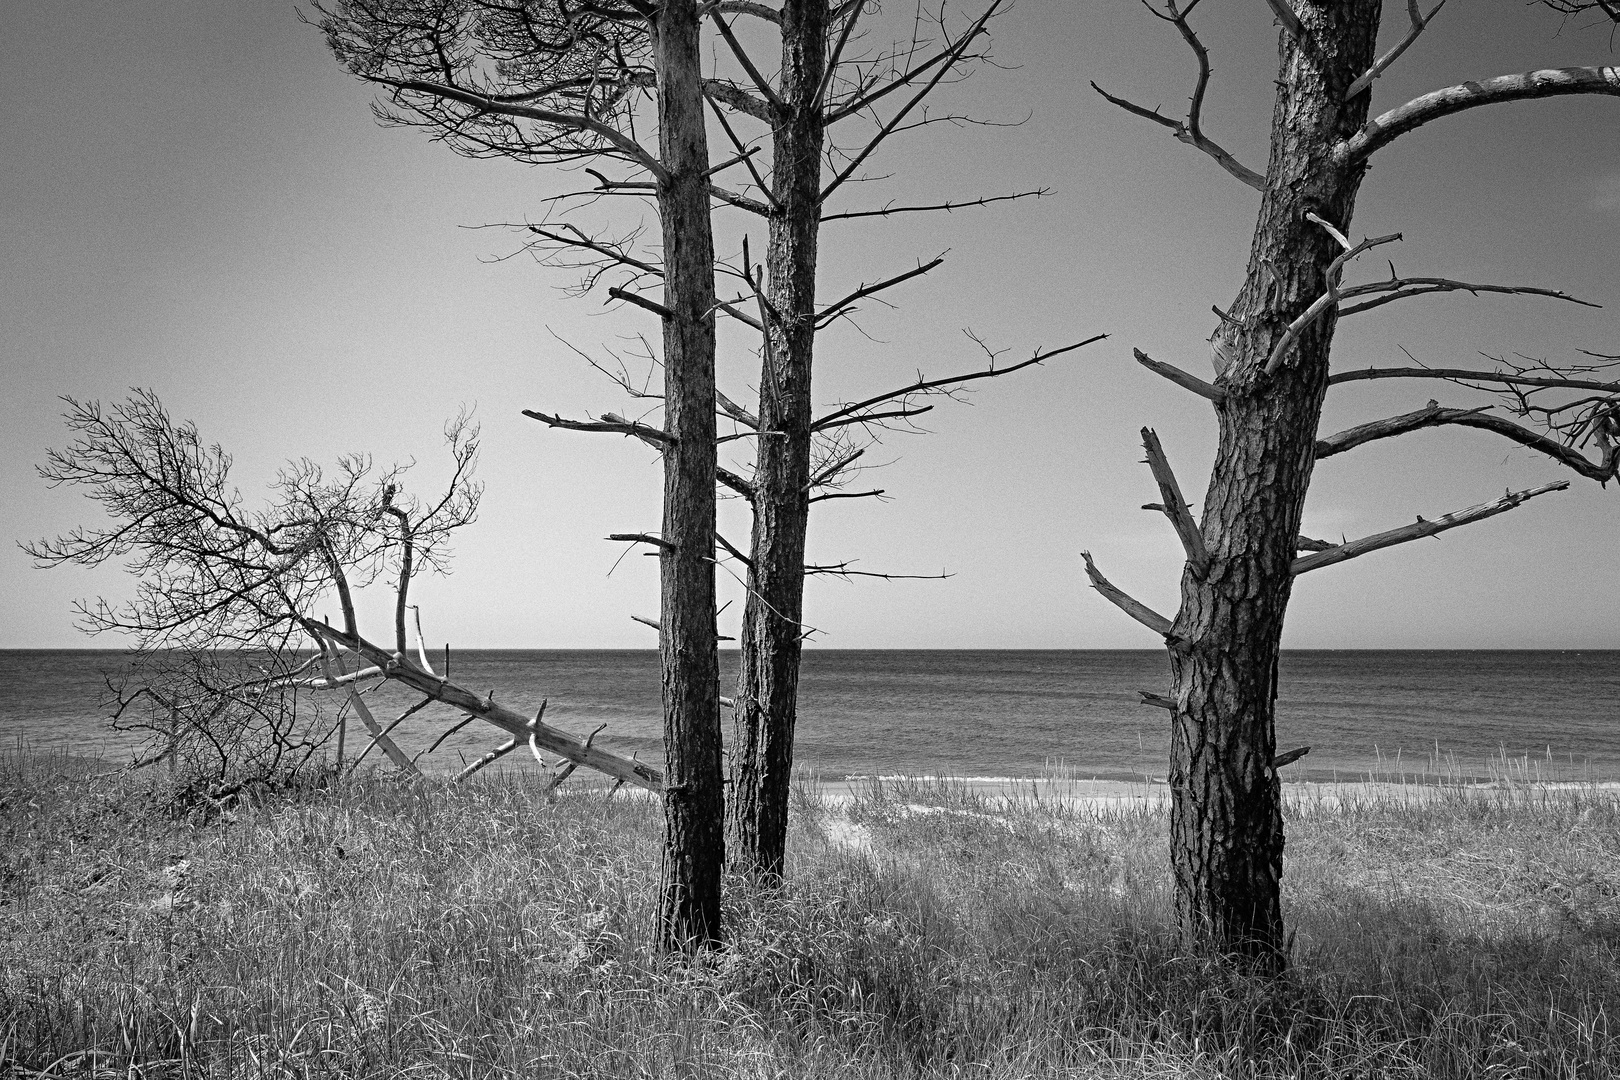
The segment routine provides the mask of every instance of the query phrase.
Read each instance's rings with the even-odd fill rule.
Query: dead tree
[[[1615,385],[1585,386],[1577,372],[1454,372],[1460,382],[1507,389],[1588,390],[1592,396],[1553,414],[1522,398],[1521,418],[1584,417],[1544,434],[1481,410],[1431,408],[1322,439],[1317,429],[1329,384],[1373,375],[1329,373],[1329,353],[1338,319],[1412,297],[1451,291],[1557,294],[1547,290],[1398,275],[1347,286],[1341,279],[1356,256],[1395,239],[1349,240],[1357,192],[1371,157],[1389,142],[1453,113],[1506,101],[1574,94],[1620,95],[1620,69],[1603,67],[1529,71],[1439,89],[1372,116],[1373,81],[1434,18],[1409,4],[1406,38],[1382,57],[1375,50],[1381,7],[1378,0],[1269,0],[1283,31],[1270,155],[1263,172],[1245,167],[1201,129],[1201,107],[1210,76],[1208,53],[1188,19],[1198,2],[1167,1],[1155,12],[1180,34],[1194,54],[1198,72],[1188,114],[1177,120],[1098,90],[1114,104],[1167,128],[1261,195],[1245,281],[1212,335],[1213,382],[1137,353],[1140,362],[1210,402],[1219,422],[1218,450],[1200,520],[1194,520],[1153,431],[1143,429],[1144,448],[1161,497],[1149,507],[1167,515],[1185,550],[1180,607],[1172,618],[1154,612],[1109,583],[1086,556],[1086,571],[1097,591],[1164,639],[1171,660],[1171,693],[1143,698],[1171,711],[1171,846],[1178,914],[1195,945],[1273,970],[1286,964],[1280,889],[1283,837],[1274,712],[1280,635],[1294,578],[1306,571],[1497,514],[1568,482],[1550,483],[1434,520],[1418,521],[1363,540],[1329,544],[1300,537],[1301,513],[1315,461],[1371,440],[1437,424],[1466,425],[1503,434],[1595,480],[1614,478],[1615,454],[1604,443],[1597,463],[1578,453],[1580,440],[1612,422]],[[1447,379],[1447,373],[1409,371],[1402,374]]]
[[[655,791],[663,786],[659,773],[506,708],[434,671],[417,627],[414,660],[405,623],[411,581],[425,569],[444,570],[451,537],[475,517],[481,490],[472,477],[478,448],[476,428],[462,418],[447,429],[453,471],[441,495],[427,503],[404,492],[405,469],[374,471],[368,458],[347,456],[329,473],[303,459],[281,471],[267,506],[250,510],[230,480],[230,455],[202,440],[194,424],[173,422],[151,391],[109,407],[69,400],[66,420],[77,440],[50,453],[40,475],[52,484],[81,487],[112,521],[25,546],[40,565],[96,565],[123,558],[138,580],[135,600],[116,606],[101,602],[80,604],[81,627],[91,633],[114,632],[134,639],[133,677],[120,687],[117,722],[156,737],[147,761],[183,759],[217,794],[223,785],[272,779],[292,771],[335,742],[341,766],[346,714],[355,713],[369,737],[356,762],[376,747],[404,772],[417,770],[388,734],[427,703],[439,702],[521,737],[533,747]],[[391,646],[378,645],[360,634],[354,595],[379,581],[394,592],[397,610]],[[420,701],[385,726],[375,717],[362,692],[388,680],[421,694]],[[311,692],[336,693],[342,702],[335,714],[310,707]],[[332,626],[321,608],[335,602],[341,625]]]
[[[727,100],[711,99],[724,129],[738,153],[747,154],[767,232],[765,264],[753,266],[746,241],[737,275],[753,305],[762,342],[757,413],[726,410],[754,443],[753,468],[735,490],[751,504],[753,522],[748,554],[731,553],[747,570],[739,678],[733,711],[727,832],[734,862],[746,871],[775,880],[783,867],[801,649],[807,630],[802,617],[806,574],[848,571],[848,566],[808,567],[804,560],[810,505],[819,499],[881,496],[882,492],[830,490],[843,484],[867,448],[850,434],[869,425],[905,421],[933,407],[918,400],[926,394],[954,392],[975,379],[1005,374],[1068,350],[1054,350],[1012,367],[989,366],[961,376],[915,382],[868,400],[842,403],[818,418],[811,389],[816,336],[866,299],[927,274],[940,258],[861,286],[829,305],[816,289],[822,223],[955,207],[899,206],[833,212],[828,200],[860,180],[869,160],[895,132],[942,119],[919,120],[922,102],[985,55],[988,24],[1003,5],[995,0],[951,28],[942,9],[931,41],[916,35],[891,47],[867,50],[861,19],[874,13],[858,1],[787,0],[765,20],[774,25],[779,54],[774,63],[752,53],[719,13],[713,19],[740,74]],[[757,169],[748,130],[763,125],[770,153]],[[848,146],[833,141],[840,127],[860,131]],[[969,198],[956,206],[995,201]]]
[[[593,170],[603,195],[637,193],[654,197],[660,218],[664,256],[662,301],[626,293],[623,298],[660,318],[665,362],[663,427],[646,431],[662,447],[664,466],[663,528],[655,543],[661,558],[661,656],[666,759],[666,835],[660,933],[666,948],[689,948],[719,941],[723,805],[713,565],[716,461],[714,412],[715,302],[710,201],[712,189],[700,48],[701,5],[695,0],[631,0],[607,4],[541,0],[502,6],[473,0],[342,0],[316,9],[334,55],[353,73],[386,92],[376,111],[384,121],[426,128],[462,153],[542,162],[591,161],[628,170],[616,179]]]
[[[923,102],[985,56],[988,22],[1006,5],[993,0],[958,20],[940,13],[927,34],[919,31],[889,46],[868,44],[872,10],[857,2],[786,0],[784,4],[720,3],[703,8],[714,70],[701,86],[724,157],[708,171],[709,199],[744,216],[741,256],[716,265],[733,290],[715,299],[712,309],[759,335],[762,364],[756,409],[740,406],[741,395],[714,394],[711,408],[754,452],[750,465],[714,472],[723,494],[747,499],[753,513],[752,536],[745,546],[715,536],[714,559],[736,563],[746,588],[727,812],[730,850],[739,866],[772,878],[781,872],[796,709],[805,576],[814,573],[858,574],[846,564],[806,567],[805,537],[810,505],[821,499],[879,497],[879,490],[845,490],[861,467],[870,432],[926,413],[928,395],[955,394],[973,380],[1006,374],[1068,350],[1040,352],[1024,364],[984,367],[950,379],[919,376],[902,388],[815,414],[811,380],[815,335],[852,316],[859,306],[938,267],[939,258],[861,284],[829,304],[816,291],[821,224],[967,207],[1045,194],[1043,189],[932,205],[894,205],[833,211],[829,198],[856,190],[873,156],[892,136],[937,123],[962,123],[965,116],[925,112]],[[603,105],[575,110],[633,132],[626,94],[656,93],[664,72],[630,31],[634,20],[605,6],[526,3],[497,8],[443,0],[407,4],[370,0],[333,9],[352,22],[362,9],[380,28],[339,49],[361,74],[395,89],[381,110],[386,120],[424,127],[463,153],[545,161],[557,158],[555,109],[538,118],[535,101],[565,85],[529,58],[537,51],[535,27],[564,23],[574,34],[602,19],[612,22],[612,48],[583,45],[557,30],[544,47],[575,57],[568,92],[577,96],[592,86]],[[593,170],[594,185],[553,202],[555,208],[621,197],[653,198],[665,226],[663,247],[645,251],[635,236],[583,230],[561,211],[525,227],[544,261],[584,271],[578,292],[603,288],[609,297],[665,319],[667,348],[672,244],[663,190],[645,178],[616,179]],[[663,402],[663,423],[608,413],[581,421],[531,409],[527,415],[555,427],[632,436],[664,453],[670,468],[670,353],[662,391],[635,383],[624,368],[610,375],[635,397]],[[765,223],[765,262],[755,266],[746,233],[755,219]],[[669,562],[666,532],[617,534],[615,538],[654,546]],[[828,136],[835,129],[851,132],[840,144]]]
[[[1040,352],[1020,363],[1003,366],[987,346],[988,364],[954,376],[917,378],[891,391],[817,411],[811,387],[817,335],[854,314],[862,303],[920,278],[942,264],[939,257],[858,285],[829,304],[818,293],[819,241],[822,224],[985,205],[1046,194],[1043,189],[941,203],[833,210],[832,196],[857,190],[872,157],[893,135],[938,122],[966,122],[960,114],[925,115],[924,101],[987,55],[987,24],[1005,5],[995,0],[950,26],[942,11],[932,31],[877,48],[867,46],[863,4],[789,0],[778,7],[724,4],[710,13],[725,78],[712,78],[706,90],[716,122],[730,145],[739,186],[716,201],[766,224],[766,261],[754,264],[744,219],[741,258],[718,264],[738,293],[719,302],[722,312],[761,335],[757,409],[750,411],[725,394],[716,395],[716,411],[754,451],[750,465],[716,474],[724,493],[748,501],[753,522],[747,551],[717,535],[717,558],[740,564],[745,591],[739,681],[734,701],[727,814],[729,854],[737,867],[768,880],[779,878],[783,863],[801,648],[811,630],[803,620],[804,582],[814,574],[883,577],[929,576],[856,571],[846,562],[814,566],[804,561],[810,506],[828,499],[881,497],[882,489],[846,490],[880,431],[904,428],[934,407],[931,396],[958,396],[974,381],[1008,375],[1096,340]],[[622,248],[595,242],[591,271],[616,264],[637,281],[662,274],[655,255],[629,256]],[[530,416],[556,426],[633,435],[652,443],[646,428],[613,413],[587,423],[531,411]],[[532,225],[547,244],[579,254],[586,237]],[[622,366],[610,376],[637,399],[657,396],[634,384]],[[729,21],[734,15],[750,20],[752,33],[740,34]],[[846,145],[833,138],[847,128]]]

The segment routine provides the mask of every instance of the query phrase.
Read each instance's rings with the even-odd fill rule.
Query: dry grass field
[[[1412,799],[1297,800],[1290,809],[1286,911],[1296,934],[1290,976],[1265,982],[1176,951],[1162,811],[994,798],[942,783],[890,783],[839,801],[800,789],[786,886],[776,892],[730,883],[726,949],[686,964],[664,961],[650,949],[661,819],[654,802],[579,788],[550,804],[517,775],[481,777],[463,787],[365,777],[252,797],[223,811],[178,797],[163,777],[93,776],[82,762],[14,751],[0,760],[0,1077],[276,1077],[1606,1077],[1620,1074],[1620,802],[1599,788],[1513,788]]]

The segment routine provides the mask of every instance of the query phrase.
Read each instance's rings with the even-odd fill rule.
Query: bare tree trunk
[[[661,570],[660,642],[666,754],[665,818],[666,822],[660,928],[662,944],[667,949],[689,949],[717,943],[720,936],[720,881],[724,858],[724,823],[713,563],[716,459],[713,246],[707,171],[709,161],[701,89],[699,14],[696,0],[665,0],[654,22],[661,160],[667,174],[659,192],[665,265],[664,326],[666,448]]]
[[[744,611],[732,757],[732,794],[728,812],[735,863],[768,879],[780,877],[783,863],[801,651],[804,562],[809,505],[812,408],[811,389],[822,156],[824,135],[820,93],[826,59],[828,0],[787,0],[781,11],[782,63],[780,94],[785,106],[774,133],[773,195],[777,205],[768,225],[769,319],[761,378],[749,588]]]
[[[1287,964],[1280,899],[1283,840],[1279,783],[1273,763],[1277,664],[1302,508],[1314,463],[1314,445],[1327,379],[1334,320],[1331,314],[1306,331],[1295,353],[1269,376],[1264,369],[1287,325],[1326,290],[1328,267],[1343,250],[1326,229],[1305,217],[1312,212],[1346,233],[1363,169],[1334,162],[1330,149],[1365,122],[1369,94],[1344,102],[1345,88],[1373,62],[1380,0],[1310,0],[1294,5],[1306,32],[1302,43],[1285,33],[1266,184],[1244,285],[1214,344],[1222,398],[1217,407],[1221,437],[1200,526],[1210,559],[1203,569],[1189,563],[1182,582],[1182,606],[1170,633],[1173,699],[1171,840],[1178,913],[1195,942],[1214,951],[1243,957],[1273,971]]]

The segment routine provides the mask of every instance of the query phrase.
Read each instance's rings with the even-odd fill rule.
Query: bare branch
[[[908,83],[937,61],[937,67],[927,81],[866,144],[861,150],[854,154],[849,163],[820,193],[817,201],[823,203],[858,170],[865,161],[917,105],[927,97],[963,56],[972,41],[985,31],[985,25],[1001,6],[1002,0],[992,0],[988,7],[960,38],[923,65],[883,88],[844,106],[830,114],[824,122],[828,126],[871,105],[882,96]]]
[[[1272,350],[1264,369],[1267,375],[1273,374],[1287,360],[1294,345],[1309,328],[1327,315],[1349,290],[1339,288],[1345,266],[1363,253],[1375,247],[1402,240],[1400,233],[1365,240],[1359,244],[1352,245],[1344,233],[1331,223],[1313,212],[1309,212],[1304,216],[1328,232],[1345,249],[1329,265],[1324,275],[1326,282],[1326,290],[1291,322]]]
[[[560,227],[568,231],[569,235],[560,234],[540,225],[526,224],[527,230],[561,246],[580,248],[599,254],[616,264],[626,266],[661,278],[664,274],[662,268],[631,256],[614,244],[594,240],[576,226],[565,223]]]
[[[1562,480],[1519,492],[1507,491],[1501,499],[1448,514],[1432,521],[1420,517],[1412,524],[1335,546],[1329,549],[1296,558],[1291,569],[1295,575],[1348,560],[1373,551],[1430,536],[1514,509],[1529,499],[1549,492],[1567,489],[1570,481]]]
[[[1155,109],[1151,110],[1107,93],[1095,81],[1091,82],[1092,88],[1111,103],[1133,114],[1169,128],[1178,140],[1193,146],[1210,156],[1227,172],[1255,190],[1264,191],[1267,187],[1265,177],[1241,164],[1228,152],[1203,134],[1200,125],[1202,104],[1211,76],[1208,50],[1190,26],[1187,16],[1199,0],[1194,0],[1184,10],[1178,9],[1174,0],[1166,0],[1166,14],[1161,15],[1150,6],[1156,15],[1173,23],[1196,56],[1199,72],[1186,119],[1179,121],[1163,116]],[[1269,0],[1280,17],[1293,16],[1283,0]],[[1290,28],[1297,37],[1303,31]],[[1299,26],[1297,17],[1293,17],[1293,26]]]
[[[890,580],[942,580],[955,576],[943,571],[938,574],[906,574],[855,570],[850,568],[853,560],[834,564],[806,564],[803,569],[805,574],[813,576],[866,577]]]
[[[1393,437],[1420,429],[1445,425],[1465,426],[1493,432],[1550,457],[1582,475],[1601,482],[1616,478],[1616,470],[1620,463],[1620,448],[1608,447],[1602,461],[1595,464],[1574,448],[1487,411],[1491,406],[1469,409],[1449,409],[1432,402],[1423,409],[1357,426],[1319,440],[1315,452],[1317,460],[1335,455],[1372,441]]]
[[[938,211],[950,212],[959,209],[984,206],[994,203],[1030,198],[1040,198],[1052,193],[1050,188],[1042,188],[1000,196],[985,197],[957,202],[949,201],[939,204],[912,206],[895,206],[890,204],[876,210],[848,212],[821,216],[822,223],[833,221],[875,217],[888,217],[895,214]]]
[[[842,299],[824,309],[816,316],[817,328],[824,327],[858,300],[868,297],[911,279],[926,274],[943,263],[944,253],[927,263],[920,265],[913,269],[872,284],[864,284]]]
[[[1107,334],[1099,334],[1079,342],[1053,350],[1037,353],[1029,359],[1005,368],[995,368],[993,360],[989,367],[960,375],[931,379],[918,378],[914,383],[861,401],[845,405],[813,422],[811,431],[818,431],[848,423],[856,423],[890,417],[914,415],[929,408],[907,406],[897,413],[863,414],[863,411],[885,402],[894,401],[983,379],[1004,376],[1107,338]]]
[[[779,25],[781,21],[781,13],[762,3],[757,3],[750,0],[721,0],[713,6],[715,11],[727,14],[746,14]]]
[[[376,75],[360,74],[368,81],[406,91],[426,94],[471,106],[485,113],[530,120],[588,132],[601,138],[657,178],[659,182],[668,182],[669,176],[662,164],[636,141],[608,124],[588,116],[565,113],[502,101],[457,87],[424,80],[398,80]]]
[[[459,722],[443,732],[428,749],[418,756],[417,760],[432,753],[448,738],[476,720],[477,718],[469,715]]]
[[[1407,0],[1410,29],[1406,37],[1372,65],[1369,70],[1355,80],[1346,91],[1343,99],[1348,102],[1364,91],[1411,46],[1444,5],[1445,0],[1440,0],[1426,17],[1420,13],[1417,0]]]
[[[634,621],[642,624],[661,632],[661,621],[637,615],[632,615],[629,617]],[[723,635],[717,635],[716,641],[730,641],[737,640],[733,637]]]
[[[1451,279],[1428,277],[1392,278],[1387,281],[1349,287],[1338,293],[1340,301],[1360,296],[1384,293],[1375,299],[1338,309],[1341,318],[1371,310],[1402,299],[1442,292],[1465,291],[1475,295],[1482,293],[1541,296],[1561,300],[1583,306],[1597,308],[1602,306],[1583,300],[1558,290],[1525,286],[1507,286],[1464,282]]]
[[[1140,689],[1136,692],[1140,695],[1139,704],[1152,706],[1174,712],[1177,703],[1172,698],[1152,692]]]
[[[736,58],[752,80],[755,86],[779,115],[786,107],[781,98],[756,66],[718,10],[711,10],[712,20]]]
[[[717,388],[715,393],[717,405],[723,414],[749,428],[757,431],[761,425],[757,416],[733,401]]]
[[[1311,751],[1311,746],[1303,746],[1274,757],[1271,762],[1272,769],[1279,769],[1300,759],[1307,755]]]
[[[1462,83],[1420,96],[1367,122],[1360,131],[1334,148],[1334,157],[1340,164],[1352,164],[1364,160],[1396,138],[1429,122],[1461,111],[1492,104],[1554,96],[1596,94],[1620,97],[1620,68],[1611,66],[1549,69],[1500,76],[1479,82]]]
[[[1163,502],[1162,511],[1170,521],[1183,545],[1189,565],[1194,574],[1202,576],[1208,569],[1209,558],[1201,533],[1184,498],[1156,433],[1145,426],[1141,432],[1146,458],[1160,491]]]
[[[824,124],[830,126],[873,105],[887,95],[907,86],[931,70],[939,69],[925,86],[900,112],[892,123],[897,123],[914,105],[925,97],[962,57],[968,46],[984,31],[987,24],[1001,6],[1003,0],[994,0],[961,37],[901,75],[879,87],[843,104],[827,115]],[[856,14],[852,14],[844,29],[839,48],[841,48],[855,22]],[[834,69],[829,64],[828,79]]]
[[[1133,349],[1134,358],[1142,365],[1157,374],[1213,402],[1219,403],[1225,397],[1225,392],[1220,388],[1176,367],[1153,359],[1139,349]]]
[[[415,638],[419,666],[431,676],[434,672],[426,651],[421,622],[420,609],[419,605],[411,605],[414,618]]]
[[[663,550],[675,550],[675,545],[671,542],[655,535],[644,533],[623,533],[619,534],[611,534],[605,538],[610,541],[640,543],[651,545]]]
[[[1097,569],[1089,552],[1082,550],[1081,555],[1085,564],[1086,573],[1094,589],[1106,599],[1138,622],[1164,637],[1169,641],[1172,635],[1172,622],[1111,584]]]
[[[349,702],[371,736],[373,744],[380,745],[393,764],[402,771],[412,775],[421,775],[414,764],[387,735],[366,704],[358,688],[351,684],[349,691]]]
[[[673,441],[667,432],[639,422],[630,421],[611,413],[604,413],[598,421],[576,421],[531,410],[523,410],[523,415],[540,421],[552,427],[581,431],[617,433],[636,437],[649,444],[661,449]]]
[[[835,457],[809,478],[806,487],[810,490],[826,485],[865,454],[865,448],[853,448]]]
[[[756,490],[754,485],[740,476],[722,467],[716,467],[716,473],[717,481],[737,494],[752,502],[756,495]]]
[[[707,80],[704,84],[704,96],[713,103],[719,103],[769,124],[775,121],[772,108],[768,102],[755,97],[734,84],[723,80]]]
[[[1498,383],[1510,386],[1526,386],[1571,389],[1586,389],[1611,393],[1620,393],[1620,380],[1602,381],[1560,376],[1529,376],[1519,373],[1469,369],[1416,367],[1408,368],[1369,368],[1336,373],[1330,376],[1329,385],[1358,381],[1395,378],[1431,379],[1458,382]]]
[[[1293,39],[1304,42],[1306,34],[1305,28],[1297,15],[1289,5],[1288,0],[1267,0],[1278,20]]]
[[[825,500],[851,498],[882,497],[885,493],[884,489],[873,489],[859,492],[829,492],[811,497],[808,502],[812,503]]]
[[[716,99],[706,94],[705,98],[721,127],[736,150],[743,155],[742,160],[756,185],[774,209],[781,210],[781,204],[759,171],[753,159],[752,151],[737,134],[723,110],[719,108]],[[774,119],[771,115],[769,108],[762,103],[758,103],[763,113],[759,118],[774,125]]]
[[[608,295],[612,298],[625,301],[657,315],[664,320],[673,320],[677,317],[669,309],[658,303],[634,293],[618,287],[608,288]]]
[[[387,725],[366,744],[351,766],[351,771],[358,768],[368,754],[408,718],[434,702],[430,699],[425,697],[407,709]],[[417,759],[413,758],[410,762],[410,770],[413,774],[420,775],[415,763]]]

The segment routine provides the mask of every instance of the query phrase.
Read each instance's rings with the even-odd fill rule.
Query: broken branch
[[[1224,391],[1220,388],[1172,365],[1158,361],[1148,356],[1139,349],[1133,349],[1134,357],[1140,364],[1164,378],[1213,402],[1219,403],[1224,397]]]
[[[599,421],[576,421],[531,410],[523,410],[523,415],[540,421],[552,427],[582,431],[616,433],[633,436],[661,449],[675,440],[667,432],[639,422],[629,421],[615,414],[604,414]]]
[[[1172,622],[1111,584],[1096,567],[1089,551],[1082,551],[1086,572],[1093,588],[1133,619],[1169,640],[1171,634]]]
[[[1501,499],[1448,514],[1433,520],[1419,518],[1412,524],[1335,546],[1323,551],[1296,558],[1292,565],[1292,573],[1296,576],[1308,571],[1342,562],[1373,551],[1433,535],[1508,511],[1539,495],[1569,488],[1569,481],[1561,480],[1520,492],[1507,491]]]
[[[1310,752],[1311,746],[1303,746],[1276,756],[1272,760],[1271,765],[1273,769],[1278,769],[1299,760]]]
[[[1157,435],[1151,428],[1143,427],[1141,433],[1147,460],[1163,499],[1162,511],[1170,521],[1183,545],[1189,565],[1195,574],[1200,576],[1207,570],[1209,559],[1200,531],[1183,496]]]

